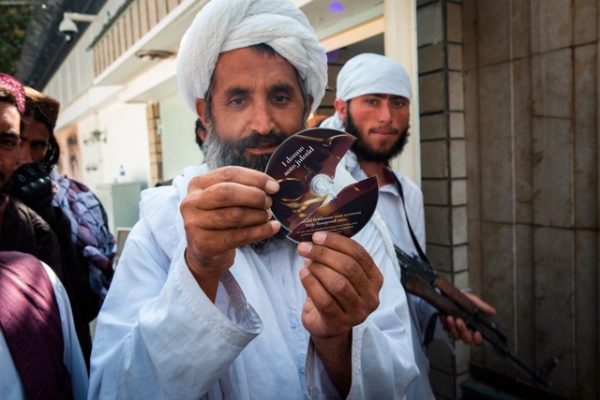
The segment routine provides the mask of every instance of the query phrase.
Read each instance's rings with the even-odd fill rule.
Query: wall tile
[[[438,141],[424,142],[421,143],[421,170],[423,178],[443,178],[448,176],[448,151],[446,142],[442,140]]]
[[[581,344],[576,346],[576,358],[578,398],[589,399],[598,398],[598,386],[588,384],[597,380],[599,345],[598,341],[599,333],[598,329],[599,325],[598,305],[599,303],[598,288],[598,232],[578,231],[575,237],[575,254],[576,258],[575,269],[576,335],[575,339],[576,343]]]
[[[510,0],[495,0],[493,1],[487,1],[478,8],[478,44],[479,65],[484,66],[510,60],[510,42],[508,39],[510,32]]]
[[[452,231],[453,245],[459,245],[467,243],[467,213],[466,206],[461,206],[457,207],[452,207]]]
[[[532,56],[532,88],[533,114],[536,116],[543,116],[563,118],[568,118],[572,117],[573,88],[573,53],[572,49],[563,49]]]
[[[452,271],[452,248],[448,246],[443,246],[431,244],[428,241],[426,252],[427,256],[433,267],[436,271],[451,273]]]
[[[572,196],[573,184],[572,158],[573,140],[572,124],[570,120],[566,120],[542,118],[533,118],[533,152],[535,159],[533,170],[534,195],[533,200],[534,222],[539,225],[561,227],[573,227],[573,200]]]
[[[439,43],[424,46],[418,49],[418,53],[419,73],[424,73],[444,69],[445,67],[445,63],[444,44],[441,42],[437,42]]]
[[[458,43],[462,43],[463,38],[462,15],[462,5],[448,2],[446,2],[447,26],[447,41],[452,42]]]
[[[448,134],[448,125],[447,121],[448,119],[445,113],[440,113],[438,114],[428,115],[420,117],[420,140],[442,139],[446,138]]]
[[[428,179],[422,179],[422,188],[424,199],[425,204],[436,205],[450,205],[448,182],[445,180],[434,179],[436,180]]]
[[[529,365],[537,365],[534,358],[535,352],[535,334],[534,311],[534,284],[533,245],[533,228],[528,225],[516,225],[515,256],[516,287],[517,293],[515,314],[516,324],[516,328],[506,333],[511,337],[516,337],[516,342],[515,349],[520,357]],[[522,378],[527,378],[523,374]]]
[[[417,39],[419,47],[426,44],[430,44],[442,42],[444,36],[442,18],[442,8],[440,3],[436,2],[417,9]]]
[[[515,307],[515,288],[513,284],[514,280],[515,266],[514,254],[508,249],[512,248],[515,233],[512,224],[482,223],[482,278],[483,287],[480,293],[482,298],[494,306],[497,312],[495,319],[504,331],[510,332],[514,331]],[[492,348],[485,346],[484,355],[486,366],[503,373],[510,374],[512,369],[505,359],[497,354]],[[513,345],[511,336],[509,336],[509,344]]]
[[[572,45],[573,41],[573,12],[571,0],[533,0],[531,7],[532,13],[531,18],[532,22],[531,31],[532,40],[531,44],[533,53],[539,53],[562,48]]]
[[[521,223],[531,223],[533,217],[532,204],[532,171],[531,114],[530,63],[528,59],[524,59],[513,62],[511,66],[512,70],[512,97],[513,103],[511,108],[513,124],[514,150],[513,150],[515,166],[515,208],[516,222]]]
[[[467,204],[467,179],[453,179],[451,182],[451,205],[463,205]]]
[[[462,178],[466,177],[466,152],[465,141],[460,139],[454,139],[450,141],[450,159],[451,157],[450,166],[451,174],[452,178]]]
[[[596,44],[575,48],[575,150],[575,172],[574,176],[575,186],[575,226],[596,229],[598,225],[598,148],[597,111],[598,104],[597,95],[598,80],[597,75],[597,66],[598,48]]]
[[[424,113],[441,111],[445,111],[446,107],[446,97],[447,99],[445,76],[444,72],[440,72],[419,76],[419,100],[420,112]]]
[[[530,53],[531,33],[531,1],[511,1],[510,5],[511,11],[511,30],[512,52],[511,57],[513,60],[522,58],[529,57]]]
[[[463,57],[464,67],[466,71],[472,70],[478,66],[477,51],[478,41],[477,30],[478,24],[477,17],[479,1],[475,0],[464,0],[462,10],[463,32]]]
[[[513,164],[513,155],[511,131],[511,106],[506,106],[511,104],[510,80],[510,64],[506,63],[483,68],[480,71],[479,91],[480,129],[480,173],[482,218],[486,221],[511,222],[513,218],[513,211],[514,203],[512,193],[514,189]]]
[[[453,263],[455,271],[467,270],[468,266],[468,255],[467,257],[468,249],[468,245],[463,245],[459,246],[453,246],[452,250],[453,254]],[[468,281],[466,286],[463,287],[470,287],[470,283]]]
[[[432,206],[425,205],[425,217],[427,237],[428,243],[442,245],[451,245],[450,225],[450,210],[448,207]]]
[[[598,36],[597,34],[598,30],[598,0],[575,0],[574,5],[575,20],[574,25],[574,44],[576,45],[591,42],[597,40]]]
[[[535,228],[534,233],[535,298],[535,328],[536,360],[538,364],[555,355],[560,356],[560,365],[553,371],[553,392],[565,397],[571,398],[574,385],[574,367],[573,362],[574,350],[573,346],[575,333],[573,329],[576,294],[574,292],[574,232],[570,230],[550,228]]]
[[[462,45],[452,44],[447,44],[448,60],[448,68],[452,70],[463,71],[463,56]]]
[[[469,205],[468,210],[469,219],[480,218],[481,213],[480,156],[480,134],[479,117],[478,72],[476,69],[465,73],[465,111],[464,115],[466,148],[467,157],[466,162],[466,166],[468,181],[467,200]]]
[[[449,106],[450,110],[455,111],[460,111],[464,110],[464,88],[463,77],[462,73],[456,72],[448,72],[449,102]]]
[[[464,138],[465,134],[465,114],[462,112],[450,112],[449,115],[450,125],[450,129],[449,133],[451,138]]]

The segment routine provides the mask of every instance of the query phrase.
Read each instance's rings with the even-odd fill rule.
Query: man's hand
[[[236,247],[272,237],[280,228],[280,223],[271,220],[271,214],[267,209],[271,204],[270,194],[275,193],[279,188],[277,182],[262,172],[240,167],[224,167],[192,179],[188,188],[188,193],[179,207],[183,218],[187,242],[185,258],[192,273],[206,294],[214,301],[219,280],[223,272],[233,265]]]
[[[451,316],[445,316],[439,316],[445,329],[454,340],[461,340],[467,344],[475,344],[479,345],[484,341],[480,333],[475,331],[470,330],[462,319],[456,319]],[[494,316],[496,314],[496,310],[490,305],[482,300],[474,294],[465,292],[463,294],[469,298],[482,312],[490,316]]]
[[[307,259],[305,268],[300,271],[302,283],[307,293],[307,298],[303,308],[302,316],[303,324],[313,337],[322,338],[330,338],[344,334],[365,320],[379,305],[379,292],[383,283],[383,276],[366,250],[356,242],[344,236],[330,232],[318,232],[313,235],[313,243],[301,243],[298,247],[299,254]]]
[[[351,358],[352,328],[365,320],[379,306],[379,292],[383,283],[383,276],[366,250],[356,242],[346,237],[330,232],[317,232],[312,237],[313,243],[299,243],[298,248],[299,254],[306,258],[305,267],[300,270],[300,277],[307,294],[302,313],[302,322],[311,335],[315,348],[340,394],[345,397],[351,387]]]

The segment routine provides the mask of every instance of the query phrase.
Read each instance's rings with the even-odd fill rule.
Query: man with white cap
[[[329,232],[316,232],[311,241],[297,244],[279,236],[280,224],[270,219],[270,195],[278,190],[278,184],[261,170],[280,141],[302,128],[307,115],[322,99],[326,82],[326,56],[305,16],[288,0],[212,0],[199,12],[182,40],[176,67],[180,87],[190,107],[196,111],[207,131],[202,133],[207,164],[189,168],[170,185],[148,190],[142,195],[140,220],[130,233],[97,323],[92,358],[90,398],[153,398],[176,399],[219,398],[237,399],[374,398],[400,399],[417,374],[412,348],[406,297],[394,273],[393,246],[382,237],[383,222],[373,220],[351,239]],[[341,168],[335,179],[354,181]]]
[[[344,130],[357,137],[351,152],[345,158],[346,167],[356,179],[363,179],[367,176],[377,175],[380,188],[377,212],[384,215],[393,243],[408,253],[425,253],[425,236],[423,198],[420,189],[408,178],[389,168],[389,161],[402,152],[409,135],[409,108],[411,96],[410,78],[404,68],[392,59],[378,54],[364,53],[349,59],[338,74],[335,105],[336,113],[320,126]],[[429,365],[423,345],[432,340],[434,333],[437,338],[446,337],[435,324],[437,317],[436,310],[421,299],[411,294],[407,294],[410,309],[415,357],[420,374],[407,390],[407,399],[435,399],[428,379]],[[443,320],[444,326],[453,338],[461,339],[467,343],[482,343],[481,335],[466,328],[464,321],[445,316]],[[485,312],[493,314],[496,310],[472,294],[466,294]]]

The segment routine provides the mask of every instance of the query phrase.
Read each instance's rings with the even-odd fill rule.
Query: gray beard
[[[211,170],[227,166],[240,166],[264,172],[271,155],[254,156],[246,158],[243,154],[244,149],[260,143],[271,144],[279,144],[288,137],[283,134],[278,132],[273,132],[266,135],[251,135],[236,142],[232,142],[223,140],[216,134],[213,124],[209,122],[206,127],[207,138],[202,147],[206,163]],[[268,243],[288,242],[286,229],[282,227],[278,233],[271,237],[251,244],[249,245],[257,252],[265,248]]]

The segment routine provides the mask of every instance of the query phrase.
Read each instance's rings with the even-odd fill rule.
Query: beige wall
[[[553,393],[572,399],[597,399],[599,395],[599,320],[598,227],[599,187],[598,138],[599,6],[597,0],[463,0],[462,5],[466,153],[468,206],[469,270],[472,285],[498,308],[498,319],[509,333],[510,343],[529,364],[539,364],[552,355],[558,355],[561,363],[553,374]],[[517,373],[487,348],[474,354],[474,359],[496,370],[512,375]]]

